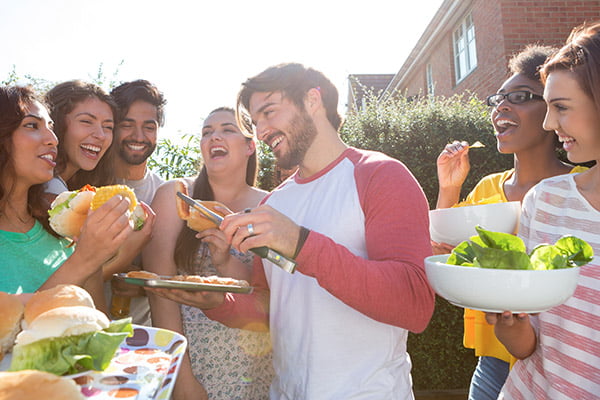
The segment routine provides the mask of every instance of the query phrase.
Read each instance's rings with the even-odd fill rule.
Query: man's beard
[[[308,150],[312,144],[317,134],[317,130],[313,121],[305,110],[300,110],[291,121],[287,130],[286,138],[287,140],[288,152],[277,157],[277,165],[283,169],[291,169],[299,165],[303,160]]]
[[[149,158],[156,148],[156,144],[153,145],[149,142],[145,142],[123,141],[119,147],[118,155],[128,164],[133,165],[138,165],[142,164]],[[143,144],[148,146],[145,152],[141,154],[130,154],[127,145],[131,143]]]

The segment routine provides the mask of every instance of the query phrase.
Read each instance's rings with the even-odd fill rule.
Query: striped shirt
[[[581,267],[578,285],[574,295],[565,303],[530,319],[537,333],[537,347],[532,355],[516,363],[498,399],[580,399],[600,399],[600,212],[592,207],[576,188],[574,175],[563,175],[544,180],[530,191],[524,199],[519,234],[525,242],[529,251],[539,243],[553,243],[564,235],[570,234],[587,241],[593,248],[596,255],[591,263]]]

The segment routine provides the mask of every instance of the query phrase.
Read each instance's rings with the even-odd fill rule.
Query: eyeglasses
[[[498,93],[488,96],[486,100],[487,105],[491,107],[496,107],[506,98],[510,103],[515,104],[521,104],[531,100],[543,100],[543,96],[539,95],[526,91],[514,91],[507,93]]]

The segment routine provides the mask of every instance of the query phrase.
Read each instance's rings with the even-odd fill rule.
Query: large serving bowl
[[[439,243],[446,243],[455,246],[464,241],[477,234],[474,227],[478,225],[488,230],[496,232],[512,233],[516,233],[518,227],[520,212],[520,202],[515,201],[513,202],[507,202],[458,207],[432,210],[429,212],[430,224],[430,235],[432,240]]]
[[[545,311],[564,302],[572,296],[576,288],[579,274],[579,267],[549,270],[521,270],[495,269],[450,265],[445,263],[449,255],[434,255],[425,259],[426,273],[430,284],[437,294],[459,307],[491,312],[511,311],[515,313],[535,313]]]

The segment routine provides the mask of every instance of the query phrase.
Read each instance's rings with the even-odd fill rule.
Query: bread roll
[[[0,400],[83,400],[84,396],[82,395],[80,387],[76,385],[73,379],[60,377],[50,373],[40,371],[28,370],[14,372],[0,372]]]
[[[93,300],[90,294],[84,289],[76,285],[62,284],[49,289],[36,292],[29,300],[26,304],[24,312],[24,320],[23,327],[25,328],[39,315],[54,308],[69,306],[83,306],[95,308]]]
[[[0,292],[0,360],[3,358],[4,354],[10,351],[14,344],[16,335],[20,332],[20,324],[23,314],[24,306],[17,296],[3,292]]]
[[[78,191],[69,191],[59,194],[52,203],[49,213],[49,223],[53,230],[58,234],[65,237],[72,238],[78,236],[90,210],[95,210],[101,206],[113,196],[118,195],[129,198],[130,203],[127,215],[131,226],[136,230],[141,229],[147,217],[146,213],[138,201],[132,189],[125,185],[112,185],[95,188],[88,184]]]
[[[159,275],[155,274],[156,273],[140,270],[138,271],[130,271],[125,275],[130,278],[149,279],[160,279]]]
[[[59,194],[54,200],[51,205],[51,209],[49,221],[50,225],[55,232],[62,236],[72,238],[78,236],[88,214],[92,200],[95,194],[95,192],[86,188],[78,191],[69,191]],[[59,210],[53,212],[52,210]]]
[[[82,306],[69,306],[54,308],[39,315],[29,324],[27,328],[18,334],[16,340],[16,345],[23,346],[37,341],[42,339],[65,336],[71,336],[106,329],[109,325],[109,321],[106,315],[100,311],[90,307]]]
[[[186,221],[188,227],[193,230],[200,232],[207,229],[219,227],[214,222],[204,216],[201,212],[190,206],[178,196],[176,196],[177,211],[180,218]],[[215,201],[202,201],[196,200],[209,209],[222,216],[226,215],[223,209],[228,210],[228,208],[222,203]],[[177,180],[175,184],[175,189],[183,194],[188,195],[187,187],[182,181]],[[221,207],[222,209],[218,209],[215,207]]]

